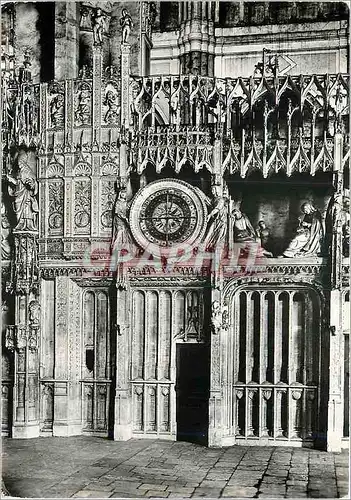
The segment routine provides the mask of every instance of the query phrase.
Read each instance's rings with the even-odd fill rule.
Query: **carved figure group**
[[[207,218],[208,225],[206,234],[203,241],[205,248],[209,249],[213,248],[217,245],[221,245],[229,243],[228,239],[231,234],[233,243],[243,244],[242,252],[245,253],[246,243],[248,247],[253,243],[258,244],[258,256],[273,257],[272,248],[272,240],[270,232],[264,220],[259,220],[257,229],[255,230],[248,217],[237,205],[230,214],[229,206],[230,206],[229,198],[226,194],[220,196],[219,191],[219,187],[214,186],[213,191],[213,207]],[[285,250],[280,257],[284,257],[289,258],[306,256],[316,256],[321,255],[324,233],[321,215],[311,202],[304,202],[301,208],[302,214],[299,218],[298,227],[295,235]],[[349,240],[349,226],[343,223],[344,242],[344,251],[347,252],[346,248]]]
[[[133,22],[131,17],[126,9],[122,9],[122,15],[120,19],[120,23],[122,30],[122,45],[127,44],[128,42],[131,30],[133,27]]]

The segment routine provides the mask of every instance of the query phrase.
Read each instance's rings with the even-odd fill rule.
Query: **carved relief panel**
[[[63,82],[54,82],[49,85],[48,92],[48,98],[49,120],[49,128],[64,128],[65,118],[65,88]]]
[[[102,109],[101,118],[102,120],[101,125],[114,126],[120,126],[121,107],[120,100],[120,95],[119,82],[115,80],[107,80],[104,85],[102,91]]]
[[[83,81],[75,81],[74,98],[75,126],[79,127],[83,126],[87,126],[91,125],[92,115],[92,86],[89,82]]]
[[[62,234],[63,230],[63,224],[64,190],[64,183],[63,179],[51,179],[48,184],[49,207],[48,208],[48,235],[57,235]]]
[[[116,161],[111,161],[105,160],[101,167],[99,206],[100,210],[100,218],[99,223],[100,233],[104,233],[111,234],[113,210],[116,196],[116,191],[115,187],[118,168]]]
[[[74,168],[74,173],[75,177],[74,182],[74,232],[81,234],[89,234],[91,227],[91,167],[87,162],[85,158],[81,154]]]

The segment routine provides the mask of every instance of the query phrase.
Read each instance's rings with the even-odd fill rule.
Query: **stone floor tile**
[[[270,493],[260,493],[258,497],[259,498],[268,498],[272,499],[281,498],[285,498],[285,496],[284,494]]]
[[[217,480],[209,480],[206,478],[201,482],[199,487],[202,488],[216,488],[220,489],[224,487],[226,485],[227,481],[221,480],[223,481]]]
[[[168,486],[163,484],[144,483],[142,483],[139,487],[138,489],[143,490],[149,490],[162,491],[166,490]]]
[[[168,487],[167,491],[174,492],[189,493],[193,493],[195,488],[190,486],[185,486],[183,487],[175,485],[172,485]]]
[[[144,498],[144,495],[134,493],[122,492],[116,491],[111,494],[109,498]]]
[[[236,498],[251,498],[255,496],[257,492],[257,489],[253,487],[246,487],[248,488],[240,487],[232,487],[228,486],[223,489],[221,496],[223,497]]]
[[[108,492],[100,490],[95,491],[91,490],[81,490],[79,491],[73,495],[73,498],[109,498],[112,492]]]
[[[156,490],[149,490],[144,493],[144,497],[153,498],[167,498],[169,494],[169,492]]]
[[[168,498],[189,498],[193,495],[190,493],[184,493],[170,492],[168,496]]]
[[[202,488],[201,486],[194,490],[193,497],[204,497],[215,498],[219,498],[220,494],[222,490],[221,488],[211,488],[207,487]]]
[[[308,496],[307,492],[297,491],[293,491],[291,492],[287,492],[285,496],[285,498],[308,498]]]
[[[100,484],[94,483],[90,483],[82,490],[91,490],[95,491],[99,490],[100,491],[104,491],[108,492],[108,491],[112,492],[114,489],[113,483],[109,485]]]
[[[123,443],[97,438],[80,436],[71,438],[54,438],[27,440],[3,440],[3,476],[9,483],[11,493],[20,496],[48,498],[89,497],[100,491],[99,497],[145,498],[171,496],[175,498],[203,497],[210,498],[227,497],[237,498],[244,490],[246,498],[256,495],[263,498],[281,497],[287,484],[286,492],[287,498],[305,498],[307,483],[309,488],[307,495],[311,497],[346,496],[348,492],[348,454],[333,455],[313,450],[307,450],[249,447],[244,446],[221,449],[209,449],[189,443],[162,441],[132,440]],[[149,486],[148,490],[137,488],[143,484]],[[308,460],[311,464],[309,477]]]

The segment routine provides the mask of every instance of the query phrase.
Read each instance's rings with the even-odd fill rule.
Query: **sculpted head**
[[[242,216],[242,212],[238,209],[234,209],[232,213],[233,216],[236,220],[241,218]]]
[[[311,202],[305,202],[301,207],[302,212],[305,214],[310,214],[314,212],[315,210]]]

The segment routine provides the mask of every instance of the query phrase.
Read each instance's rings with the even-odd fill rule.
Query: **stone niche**
[[[323,221],[325,222],[328,206],[332,194],[330,186],[325,179],[306,182],[303,176],[288,179],[280,176],[266,180],[250,178],[244,181],[237,180],[233,178],[228,180],[228,185],[231,197],[235,203],[241,201],[241,209],[249,218],[252,224],[256,228],[260,220],[264,220],[269,230],[272,243],[272,250],[274,255],[280,255],[294,236],[298,223],[298,219],[301,215],[301,205],[308,200],[320,211]]]

